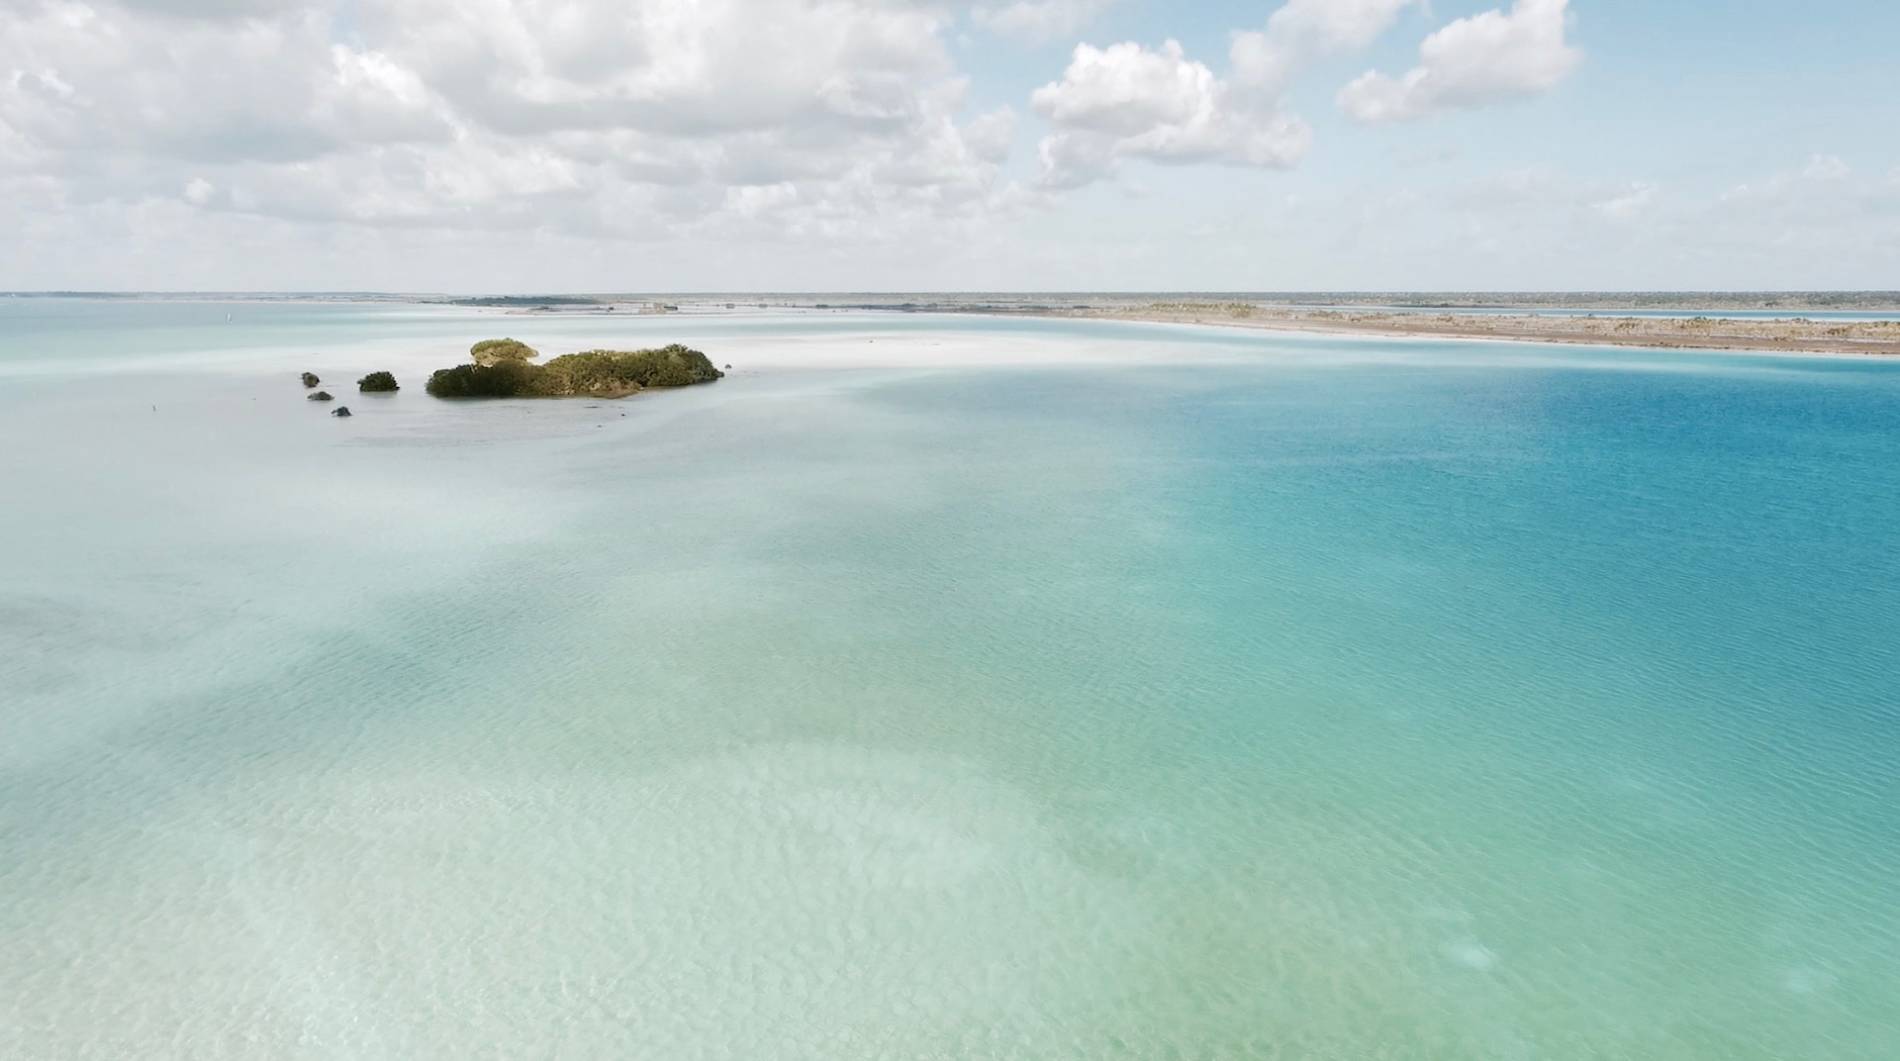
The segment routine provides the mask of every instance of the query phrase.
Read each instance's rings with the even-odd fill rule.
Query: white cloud
[[[1535,219],[1548,223],[1562,222],[1578,230],[1604,228],[1604,222],[1624,223],[1648,216],[1668,205],[1661,199],[1661,186],[1649,180],[1612,181],[1580,178],[1548,165],[1532,165],[1465,177],[1443,189],[1439,200],[1445,208],[1467,218],[1488,218],[1503,224],[1522,224]]]
[[[1547,91],[1566,77],[1581,62],[1581,52],[1566,42],[1567,0],[1517,0],[1509,11],[1494,10],[1454,21],[1426,38],[1420,48],[1420,64],[1397,79],[1376,71],[1366,73],[1341,89],[1337,102],[1352,118],[1369,123],[1411,120],[1446,109],[1475,107]]]
[[[0,67],[25,71],[0,98],[0,120],[48,151],[82,152],[128,150],[163,158],[297,160],[349,145],[447,138],[451,130],[426,92],[378,55],[331,44],[327,20],[312,12],[296,12],[275,21],[194,22],[140,15],[118,8],[58,3],[11,13],[0,8]]]
[[[1862,175],[1840,157],[1817,153],[1806,163],[1734,186],[1682,219],[1681,240],[1706,259],[1732,269],[1746,268],[1761,276],[1781,276],[1792,265],[1827,271],[1835,279],[1805,286],[1868,287],[1872,277],[1891,276],[1900,266],[1900,187],[1876,175]]]
[[[593,236],[663,237],[709,224],[821,219],[839,237],[890,241],[911,227],[976,218],[1015,201],[1000,173],[1014,132],[1011,113],[965,114],[966,86],[945,45],[953,17],[937,5],[906,0],[648,0],[636,6],[602,0],[360,0],[340,38],[330,6],[309,0],[54,0],[0,6],[0,175],[56,183],[63,202],[136,205],[162,197],[208,210],[247,212],[305,222],[499,231],[535,228]],[[792,188],[791,197],[762,210],[758,188]]]
[[[1359,168],[1320,185],[1301,181],[1297,207],[1253,171],[1202,197],[1149,163],[1284,167],[1300,162],[1311,134],[1287,104],[1287,91],[1323,57],[1342,55],[1428,17],[1422,0],[1293,0],[1264,4],[1221,59],[1168,45],[1093,41],[1031,83],[1052,82],[1013,109],[982,104],[959,65],[959,33],[1074,25],[1101,5],[1056,0],[418,0],[353,0],[343,21],[334,0],[0,0],[0,286],[484,287],[975,285],[1171,286],[1249,282],[1284,286],[1577,284],[1863,286],[1900,268],[1900,173],[1891,157],[1794,153],[1780,172],[1726,174],[1719,187],[1686,185],[1680,159],[1656,158],[1650,175],[1606,157],[1599,175],[1573,177],[1539,166],[1486,175],[1474,156],[1432,167]],[[1539,90],[1576,63],[1559,3],[1471,2],[1504,10],[1446,25],[1419,50],[1419,76],[1392,68],[1380,115],[1403,118]],[[1115,175],[1147,198],[1113,200],[1129,225],[1080,225],[1092,207],[1045,193]],[[1011,183],[1011,149],[1038,139],[1042,191]],[[1418,162],[1434,139],[1380,153]]]
[[[1769,202],[1787,202],[1818,198],[1841,192],[1853,174],[1853,168],[1837,155],[1816,153],[1801,168],[1779,171],[1762,180],[1744,183],[1734,186],[1719,197],[1719,202],[1739,204]]]
[[[772,185],[752,185],[731,187],[726,190],[725,201],[727,210],[737,218],[753,219],[796,202],[798,198],[797,186],[789,182],[780,182]]]
[[[1618,221],[1631,220],[1646,211],[1654,202],[1657,190],[1654,184],[1646,182],[1637,182],[1618,192],[1598,200],[1592,204],[1594,209],[1605,218]]]
[[[1852,172],[1851,167],[1843,160],[1837,156],[1824,154],[1816,154],[1811,157],[1802,174],[1806,179],[1823,181],[1838,180],[1849,176]]]
[[[1040,88],[1032,95],[1032,107],[1054,126],[1039,146],[1044,187],[1073,188],[1107,175],[1120,159],[1135,158],[1158,162],[1215,162],[1242,166],[1284,168],[1298,164],[1311,146],[1311,128],[1285,105],[1284,94],[1295,75],[1314,58],[1364,48],[1391,26],[1401,12],[1423,0],[1289,0],[1272,13],[1263,30],[1235,32],[1229,49],[1230,75],[1223,79],[1202,62],[1189,59],[1173,39],[1154,50],[1130,41],[1103,47],[1078,44],[1061,79]]]
[[[994,34],[1037,43],[1051,41],[1074,34],[1093,21],[1117,0],[1015,0],[1005,5],[982,4],[972,11],[972,20],[976,25]]]
[[[1403,9],[1418,4],[1422,0],[1290,0],[1270,17],[1264,31],[1236,32],[1230,51],[1235,81],[1275,93],[1282,92],[1297,70],[1313,57],[1364,48],[1390,27]]]
[[[1118,159],[1131,157],[1163,162],[1210,161],[1261,167],[1289,167],[1298,161],[1311,145],[1308,126],[1272,101],[1263,104],[1238,94],[1202,63],[1188,59],[1178,42],[1168,41],[1157,51],[1129,42],[1102,48],[1078,44],[1061,80],[1036,89],[1031,104],[1056,129],[1040,146],[1045,186],[1074,187],[1104,175]]]

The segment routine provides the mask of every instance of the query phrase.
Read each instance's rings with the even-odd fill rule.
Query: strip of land
[[[949,294],[865,294],[818,302],[808,295],[674,296],[671,302],[636,295],[462,300],[532,314],[692,313],[743,310],[892,311],[1197,324],[1309,333],[1561,343],[1675,349],[1900,356],[1900,292],[1744,293],[1655,293],[1389,295],[1344,293],[1178,296],[1129,294],[1019,295]],[[1854,313],[1889,319],[1855,319]]]
[[[1900,321],[1684,317],[1582,316],[1290,308],[1243,302],[1177,302],[1116,303],[1103,301],[1085,305],[971,308],[967,311],[1051,317],[1216,325],[1270,330],[1406,337],[1432,337],[1604,345],[1654,348],[1900,356]]]

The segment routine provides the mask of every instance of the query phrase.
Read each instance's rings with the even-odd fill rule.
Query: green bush
[[[469,350],[475,365],[487,367],[506,362],[532,360],[539,356],[537,351],[523,343],[509,338],[484,340],[476,343]]]
[[[703,353],[678,344],[659,349],[632,351],[596,350],[556,357],[543,365],[529,364],[525,359],[513,358],[457,366],[435,372],[427,382],[427,393],[439,397],[619,397],[649,388],[683,386],[716,380],[724,376]]]
[[[425,387],[428,394],[438,397],[513,397],[528,393],[530,379],[541,371],[538,367],[519,361],[503,361],[492,365],[465,364],[437,371],[432,374]]]
[[[363,392],[393,392],[399,390],[399,385],[392,373],[385,371],[378,371],[370,373],[358,380],[359,390]]]

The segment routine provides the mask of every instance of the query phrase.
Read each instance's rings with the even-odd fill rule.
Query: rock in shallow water
[[[314,393],[307,396],[307,400],[314,401],[328,401],[333,400],[333,396],[326,391],[319,390]]]
[[[339,406],[330,414],[334,417],[349,417],[353,415],[347,406]]]
[[[301,374],[301,381],[306,388],[316,387],[320,382],[319,377],[312,373],[306,371]]]

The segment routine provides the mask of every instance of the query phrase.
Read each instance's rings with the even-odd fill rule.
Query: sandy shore
[[[1574,316],[1297,309],[1241,303],[1195,302],[1154,302],[1005,310],[992,307],[970,311],[1014,315],[1212,325],[1270,330],[1406,337],[1440,337],[1680,349],[1880,355],[1900,355],[1900,321],[1779,320],[1711,317],[1675,318],[1613,316]]]
[[[839,302],[812,301],[808,296],[773,296],[741,302],[700,296],[680,299],[688,313],[735,311],[892,311],[1207,325],[1303,333],[1535,342],[1664,349],[1900,356],[1900,319],[1858,320],[1801,317],[1804,307],[1782,303],[1760,304],[1740,296],[1717,296],[1707,302],[1667,302],[1611,295],[1598,300],[1562,302],[1563,313],[1527,311],[1548,308],[1523,296],[1489,296],[1501,306],[1525,308],[1526,312],[1485,312],[1451,303],[1440,309],[1402,309],[1354,303],[1321,307],[1242,298],[1075,295],[1071,296],[847,296]],[[682,305],[652,301],[592,299],[576,304],[518,305],[514,299],[501,308],[504,314],[539,317],[666,315],[681,311]],[[1634,316],[1628,312],[1638,306],[1670,309],[1696,316]],[[1850,302],[1848,308],[1883,311],[1895,303],[1889,294],[1865,306]],[[1781,318],[1724,316],[1739,309],[1789,313]]]

